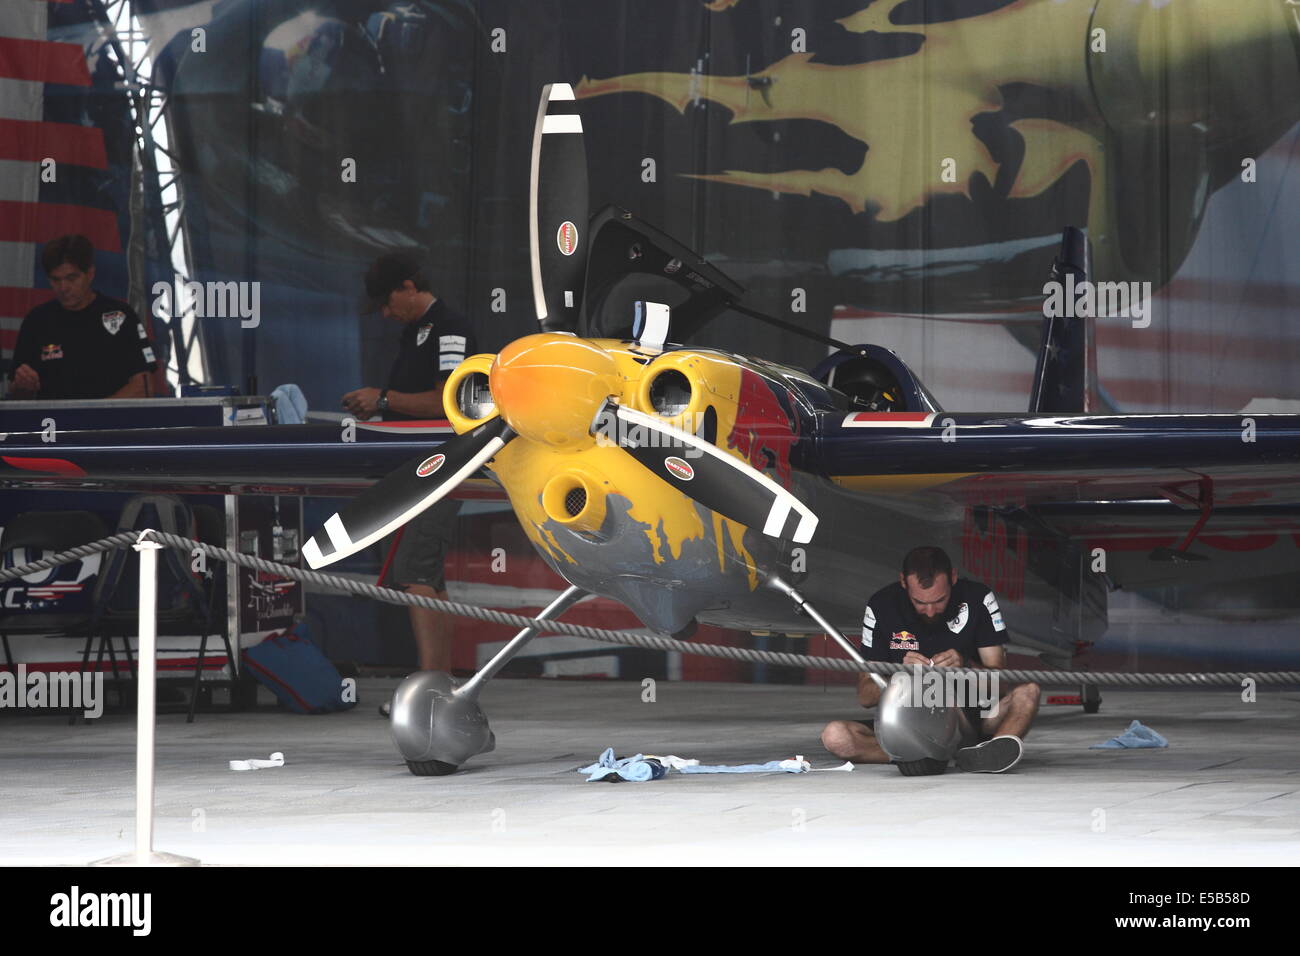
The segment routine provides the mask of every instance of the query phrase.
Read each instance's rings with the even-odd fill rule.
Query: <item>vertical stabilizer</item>
[[[1077,315],[1074,306],[1087,283],[1091,281],[1091,256],[1088,239],[1082,230],[1070,225],[1064,229],[1060,252],[1053,265],[1051,283],[1058,283],[1055,293],[1048,285],[1048,301],[1063,304],[1063,308],[1044,308],[1041,339],[1028,410],[1032,413],[1094,413],[1099,411],[1096,366],[1095,325],[1092,315]]]

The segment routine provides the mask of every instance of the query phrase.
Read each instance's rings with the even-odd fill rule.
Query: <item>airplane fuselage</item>
[[[659,417],[761,471],[810,507],[820,520],[812,542],[801,545],[737,523],[699,504],[625,453],[619,442],[643,437],[560,428],[566,420],[589,421],[589,411],[571,415],[560,394],[511,395],[513,408],[543,409],[537,416],[516,414],[531,440],[513,440],[487,466],[502,485],[528,538],[543,559],[568,582],[626,605],[649,627],[667,635],[684,631],[695,621],[726,627],[797,634],[821,632],[786,596],[765,585],[771,574],[791,583],[847,636],[857,635],[866,601],[875,590],[895,579],[903,553],[917,544],[940,544],[973,576],[980,576],[1000,595],[1017,644],[1065,663],[1079,639],[1097,639],[1105,630],[1105,585],[1082,574],[1079,554],[1063,542],[1016,524],[986,502],[956,502],[923,492],[948,476],[831,478],[817,472],[819,416],[841,417],[850,413],[846,397],[798,370],[719,351],[695,349],[648,351],[626,340],[582,340],[613,358],[613,374],[602,359],[599,392],[609,388],[619,403]],[[455,406],[463,378],[491,370],[490,355],[467,360],[445,390],[446,413],[459,433],[476,425]],[[674,467],[678,477],[691,471],[692,449],[683,447]],[[568,384],[576,392],[588,391],[589,374]],[[581,364],[583,357],[575,340],[572,361]],[[560,412],[543,410],[558,400]],[[591,398],[573,396],[574,407]]]

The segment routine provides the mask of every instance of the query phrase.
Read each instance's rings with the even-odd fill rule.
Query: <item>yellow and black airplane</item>
[[[186,492],[361,493],[307,542],[302,554],[321,568],[373,543],[446,495],[504,492],[535,550],[577,592],[620,600],[657,633],[687,634],[697,622],[748,630],[830,634],[838,639],[857,628],[867,595],[894,575],[900,554],[915,543],[948,547],[966,572],[990,585],[1006,605],[1014,646],[1062,667],[1106,630],[1108,589],[1294,574],[1300,559],[1300,415],[1094,414],[1091,324],[1085,319],[1045,318],[1033,395],[1024,415],[945,412],[905,363],[883,347],[843,345],[812,373],[735,351],[679,345],[725,307],[766,318],[738,302],[742,289],[702,258],[622,209],[608,208],[588,218],[582,126],[571,87],[556,83],[544,89],[534,135],[531,194],[531,269],[540,331],[511,343],[496,355],[472,355],[448,378],[442,399],[449,426],[365,425],[347,442],[333,425],[64,433],[53,447],[34,434],[9,434],[0,449],[0,487],[140,488]],[[1214,535],[1271,535],[1281,546],[1210,562],[1194,546],[1207,524]],[[1056,277],[1074,284],[1088,281],[1088,246],[1081,232],[1066,228]],[[405,753],[415,772],[442,772],[489,745],[483,737],[467,750]],[[1092,543],[1102,534],[1127,543],[1099,566]]]

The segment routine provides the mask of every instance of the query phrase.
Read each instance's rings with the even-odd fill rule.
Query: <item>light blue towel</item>
[[[600,756],[597,763],[579,769],[578,772],[588,774],[588,782],[625,780],[631,782],[645,782],[666,776],[668,769],[656,761],[648,760],[640,753],[628,758],[615,759],[613,747],[606,749]]]
[[[284,384],[274,389],[270,396],[275,406],[276,414],[276,420],[278,424],[301,424],[305,422],[308,408],[306,398],[297,384]]]
[[[1137,720],[1133,720],[1125,732],[1120,735],[1102,743],[1093,745],[1088,749],[1129,749],[1164,748],[1168,746],[1168,741],[1162,735],[1147,727]]]
[[[786,772],[797,773],[802,771],[791,765],[792,761],[770,761],[763,764],[735,765],[699,765],[682,767],[680,772],[688,774],[709,773],[749,773],[772,772]]]
[[[606,748],[596,763],[577,769],[588,776],[588,782],[625,780],[632,782],[644,782],[665,777],[669,769],[661,760],[647,757],[639,753],[627,758],[616,759],[613,748]],[[729,773],[806,772],[809,768],[806,761],[798,758],[792,760],[772,761],[762,764],[736,765],[695,765],[676,766],[679,772],[688,774]],[[668,763],[675,758],[664,758]]]

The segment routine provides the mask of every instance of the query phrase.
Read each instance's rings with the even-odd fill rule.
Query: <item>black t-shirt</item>
[[[391,369],[386,388],[405,393],[418,393],[441,388],[446,378],[467,356],[477,352],[477,344],[470,324],[465,317],[447,307],[439,298],[420,319],[407,325],[402,332],[398,355]],[[414,417],[389,410],[384,415],[385,420],[408,420]]]
[[[96,399],[108,397],[123,387],[133,375],[154,370],[156,361],[144,328],[128,304],[97,293],[88,306],[78,311],[67,311],[54,299],[31,310],[22,322],[14,352],[10,379],[18,367],[25,364],[35,370],[40,379],[39,399]]]
[[[944,650],[955,649],[961,654],[965,664],[979,666],[978,648],[1007,644],[1008,636],[996,598],[988,586],[960,577],[954,585],[945,613],[933,622],[928,622],[917,613],[902,585],[896,582],[878,591],[870,598],[864,611],[862,643],[867,660],[901,663],[908,651],[915,651],[929,658]]]

